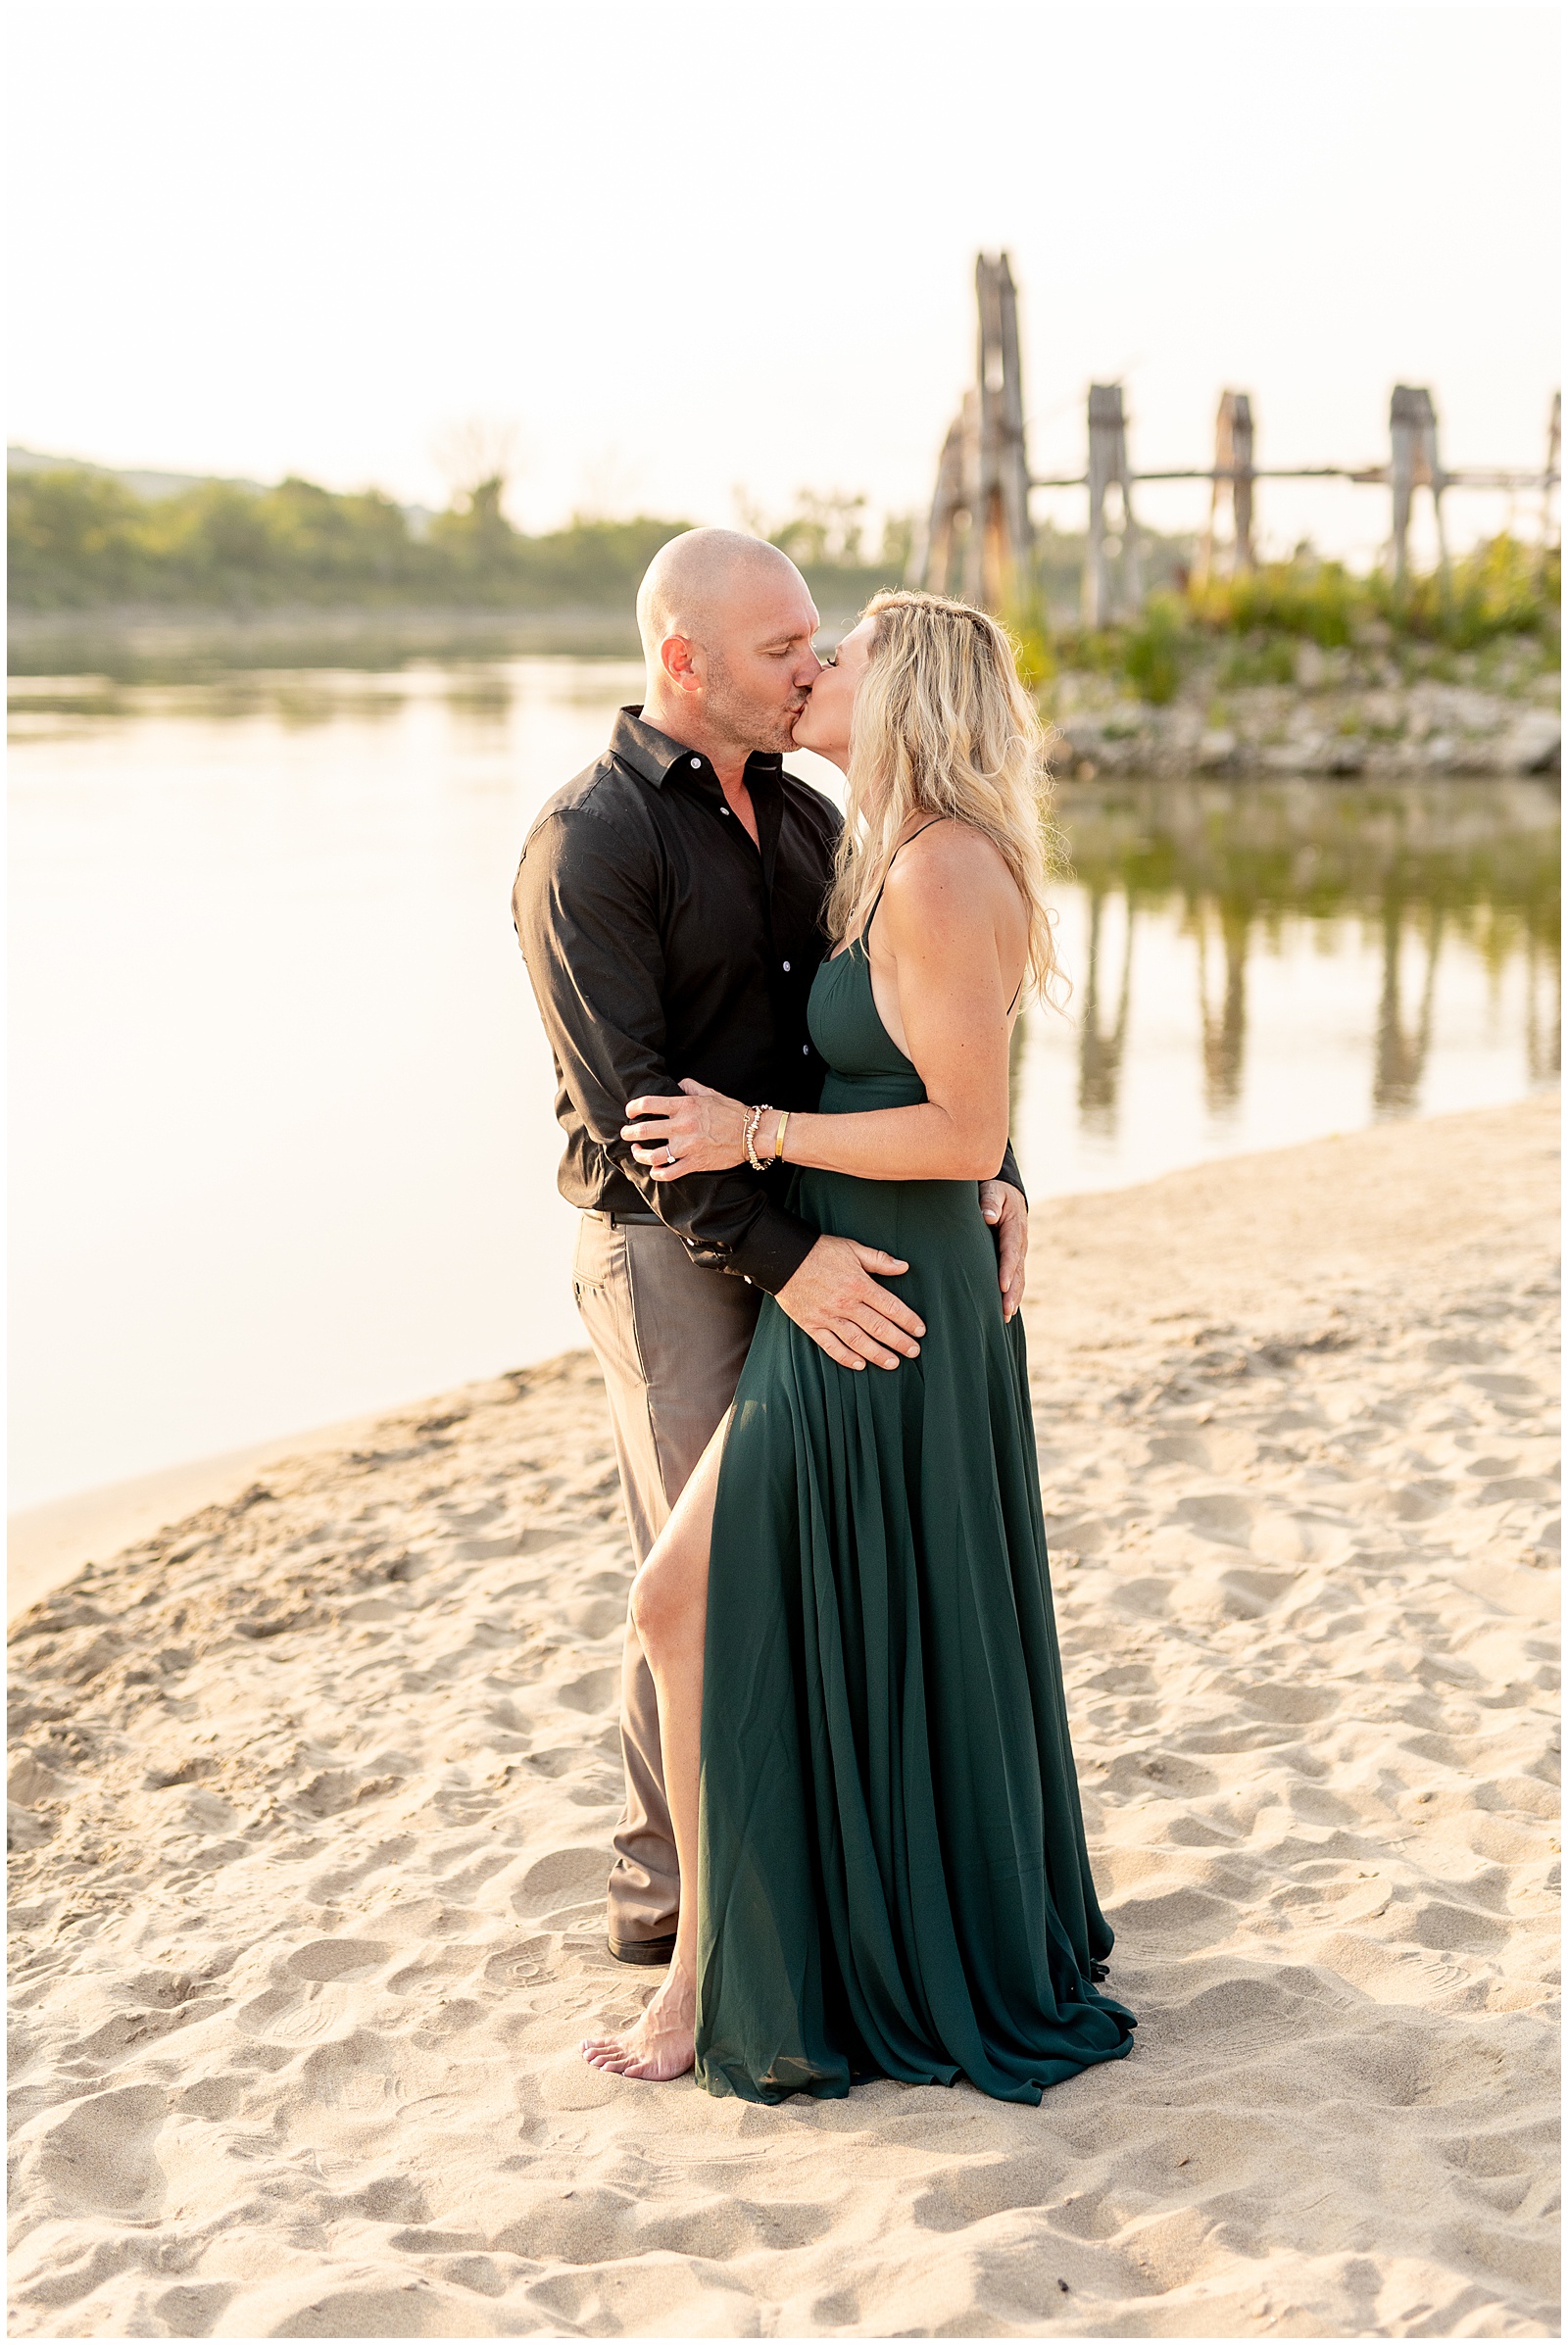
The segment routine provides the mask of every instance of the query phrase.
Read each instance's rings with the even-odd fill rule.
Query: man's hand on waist
[[[907,1262],[845,1237],[822,1235],[775,1297],[780,1307],[841,1366],[858,1370],[868,1363],[895,1370],[903,1357],[917,1357],[924,1322],[877,1282],[881,1278],[904,1274]]]

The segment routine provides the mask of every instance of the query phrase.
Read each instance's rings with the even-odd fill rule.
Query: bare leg
[[[687,2073],[694,2064],[698,1857],[699,1778],[709,1564],[716,1483],[731,1412],[726,1412],[632,1586],[632,1615],[655,1681],[667,1797],[679,1864],[682,1889],[677,1936],[668,1974],[637,2023],[617,2035],[583,2040],[583,2057],[593,2065],[634,2077],[663,2081]]]

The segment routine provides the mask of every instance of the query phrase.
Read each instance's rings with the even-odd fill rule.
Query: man
[[[820,922],[841,818],[826,798],[783,769],[782,758],[820,666],[811,647],[819,620],[803,576],[779,550],[733,532],[702,528],[673,539],[655,557],[637,598],[647,675],[645,704],[616,716],[608,752],[550,801],[528,836],[513,896],[516,930],[557,1064],[557,1112],[567,1139],[559,1187],[583,1213],[573,1269],[578,1305],[605,1377],[633,1548],[640,1565],[732,1399],[764,1293],[841,1363],[854,1355],[890,1372],[914,1351],[924,1325],[887,1285],[906,1265],[852,1240],[813,1232],[779,1200],[777,1181],[745,1169],[656,1185],[620,1137],[627,1101],[694,1077],[746,1101],[812,1109],[824,1070],[807,1033],[807,999],[826,943]],[[654,1682],[628,1618],[620,1722],[627,1793],[608,1893],[611,1953],[633,1964],[668,1961],[681,1889],[663,1784]],[[984,1184],[987,1217],[999,1228],[1004,1287],[1020,1287],[1028,1216],[1009,1152],[1003,1182]]]

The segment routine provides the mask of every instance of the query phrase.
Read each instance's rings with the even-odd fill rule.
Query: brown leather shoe
[[[671,1961],[676,1943],[675,1933],[643,1939],[621,1938],[610,1933],[607,1941],[610,1954],[619,1962],[642,1967],[663,1967]]]

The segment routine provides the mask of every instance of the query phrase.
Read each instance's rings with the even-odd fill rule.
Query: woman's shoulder
[[[917,914],[958,892],[977,913],[994,911],[1017,893],[1016,882],[999,846],[985,831],[959,817],[934,817],[909,837],[896,855],[887,877],[886,902]]]

